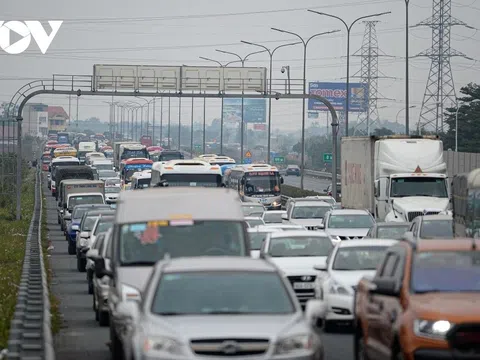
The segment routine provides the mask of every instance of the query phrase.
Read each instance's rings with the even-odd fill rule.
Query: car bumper
[[[324,320],[331,321],[339,321],[337,322],[345,321],[349,322],[353,321],[353,305],[354,299],[353,295],[349,296],[347,295],[327,294],[325,297],[325,301],[327,304],[327,312]]]
[[[479,359],[480,355],[478,352],[472,354],[462,353],[457,351],[453,351],[448,349],[429,349],[425,348],[416,350],[413,354],[408,354],[405,357],[406,360],[470,360]]]
[[[309,355],[284,355],[274,356],[268,353],[259,355],[234,356],[235,360],[265,360],[269,359],[290,360],[324,360],[323,349],[320,353],[316,353]],[[148,356],[144,355],[139,358],[145,360],[160,360],[158,359],[167,360],[193,360],[209,358],[202,355],[188,354],[181,356],[174,356],[176,355],[157,357],[159,356]],[[210,358],[215,358],[215,356],[211,356]]]
[[[108,307],[108,300],[109,286],[107,285],[99,285],[97,280],[96,288],[97,296],[97,304],[98,310],[104,312],[108,312],[109,308]]]

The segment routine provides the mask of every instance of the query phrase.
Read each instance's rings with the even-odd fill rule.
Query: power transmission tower
[[[379,72],[378,65],[378,60],[380,56],[389,56],[380,53],[376,31],[376,24],[380,21],[364,21],[365,29],[362,47],[352,55],[361,57],[361,69],[352,77],[359,77],[361,80],[363,94],[367,98],[361,97],[362,101],[366,99],[365,110],[359,114],[356,126],[354,133],[359,132],[369,135],[378,125],[379,116],[377,104],[377,100],[379,100],[378,83],[378,78],[389,78]],[[353,100],[356,97],[352,96]]]
[[[456,106],[457,102],[452,72],[450,60],[453,57],[461,57],[472,60],[464,54],[451,48],[450,44],[451,38],[451,27],[459,25],[474,29],[465,23],[451,16],[451,0],[433,0],[433,12],[431,17],[419,23],[415,26],[429,26],[432,30],[432,47],[418,54],[416,57],[427,57],[431,59],[431,65],[422,104],[418,126],[418,129],[434,130],[437,134],[445,131],[444,124],[444,111],[445,107]]]

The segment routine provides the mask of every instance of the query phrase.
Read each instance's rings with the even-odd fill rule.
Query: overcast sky
[[[27,0],[19,1],[3,0],[2,5],[2,20],[65,20],[47,53],[43,56],[34,41],[27,51],[19,55],[9,55],[0,50],[0,99],[8,102],[16,90],[30,81],[41,78],[51,78],[53,74],[92,75],[93,64],[213,65],[197,58],[201,56],[210,57],[223,62],[232,61],[233,57],[214,52],[218,48],[244,55],[258,49],[240,43],[240,40],[258,42],[270,47],[296,40],[291,36],[269,30],[274,27],[296,32],[306,37],[319,32],[342,29],[341,33],[316,38],[308,46],[307,80],[312,81],[344,81],[345,73],[346,36],[342,24],[336,20],[306,12],[308,8],[337,15],[349,22],[360,16],[390,10],[392,14],[381,17],[376,27],[380,49],[387,57],[379,58],[380,73],[393,78],[379,80],[379,96],[394,100],[379,100],[380,118],[394,120],[404,103],[404,0],[241,0],[187,0],[177,1],[155,0],[99,0],[65,1],[55,0],[41,1]],[[452,31],[452,47],[474,59],[453,58],[452,66],[457,92],[466,83],[478,80],[480,52],[478,31],[456,26]],[[411,59],[411,104],[417,107],[411,110],[412,124],[417,122],[431,62],[426,58]],[[274,101],[272,126],[281,129],[299,129],[301,114],[301,101]],[[274,58],[274,79],[285,79],[279,68],[290,64],[292,79],[302,79],[302,46],[279,49]],[[474,0],[452,0],[452,15],[475,27],[479,27],[480,1]],[[79,119],[96,116],[107,121],[110,107],[103,102],[111,99],[95,97],[80,97]],[[431,29],[414,27],[411,31],[411,56],[431,47]],[[414,24],[431,16],[432,0],[411,0],[410,23]],[[358,23],[352,31],[351,45],[352,53],[361,47],[365,24]],[[63,105],[68,113],[68,96],[43,97],[32,100],[53,105]],[[207,118],[220,117],[220,100],[207,100]],[[268,57],[263,54],[250,57],[249,66],[268,66]],[[203,100],[197,100],[194,109],[194,120],[203,119]],[[190,100],[182,108],[182,122],[190,122]],[[351,74],[355,75],[360,68],[360,58],[352,57]],[[172,113],[172,118],[178,119],[178,106]],[[72,118],[75,118],[75,98],[72,104]],[[399,122],[404,122],[404,111],[399,116]],[[171,104],[177,106],[179,100],[173,99]],[[355,120],[358,115],[352,114],[349,119]],[[320,121],[326,123],[324,116]]]

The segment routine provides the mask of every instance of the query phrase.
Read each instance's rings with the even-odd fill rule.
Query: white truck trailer
[[[443,145],[441,140],[434,136],[416,136],[396,135],[383,137],[345,137],[341,139],[342,197],[342,206],[346,208],[359,209],[368,209],[376,218],[380,222],[385,221],[410,222],[417,216],[425,214],[435,214],[448,210],[450,206],[450,189],[448,181],[446,162],[443,157]]]

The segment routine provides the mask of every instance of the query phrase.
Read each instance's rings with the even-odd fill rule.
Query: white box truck
[[[435,214],[448,210],[450,206],[450,188],[448,183],[447,168],[443,155],[443,145],[441,140],[434,136],[411,136],[397,135],[382,137],[345,137],[341,139],[342,206],[346,208],[359,209],[368,209],[376,218],[380,222],[410,222],[417,216],[425,214]]]

